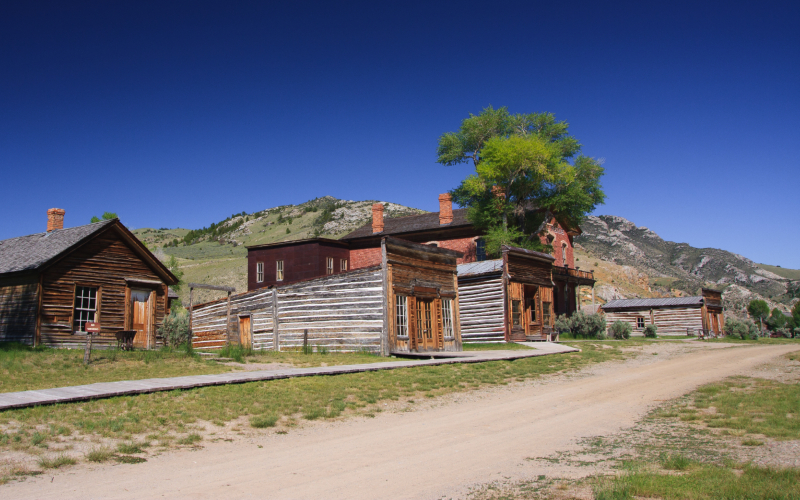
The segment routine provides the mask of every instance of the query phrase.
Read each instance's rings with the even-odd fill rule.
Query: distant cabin
[[[652,324],[657,326],[658,335],[697,335],[702,332],[706,334],[721,334],[724,323],[721,292],[715,290],[702,288],[700,295],[688,297],[626,299],[613,300],[600,307],[601,311],[605,314],[608,327],[618,320],[631,324],[634,332],[643,332],[646,325]]]
[[[47,231],[0,241],[0,342],[13,341],[35,346],[66,347],[82,346],[86,339],[85,326],[86,322],[98,322],[102,331],[92,339],[95,346],[107,346],[116,344],[116,333],[124,330],[135,331],[134,345],[141,348],[153,348],[164,343],[156,331],[169,311],[170,292],[168,287],[179,281],[118,219],[109,220],[71,228],[63,229],[64,209],[49,209]]]

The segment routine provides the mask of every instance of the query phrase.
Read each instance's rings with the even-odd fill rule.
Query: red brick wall
[[[554,266],[564,267],[565,263],[562,254],[562,247],[566,244],[566,263],[569,268],[574,268],[575,266],[573,247],[572,241],[568,234],[559,226],[557,222],[554,222],[552,227],[548,226],[548,230],[542,235],[541,241],[546,244],[548,243],[547,234],[555,236],[551,244],[553,248],[553,255],[555,258]]]
[[[374,248],[356,249],[350,251],[350,269],[353,270],[381,264],[382,260],[381,249],[379,246]]]
[[[476,250],[477,250],[475,238],[464,238],[460,239],[456,239],[439,241],[432,241],[428,243],[436,243],[441,248],[443,248],[458,251],[464,253],[464,257],[457,260],[457,264],[469,263],[477,261]]]

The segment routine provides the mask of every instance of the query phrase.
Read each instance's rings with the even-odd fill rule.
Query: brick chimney
[[[47,211],[48,218],[47,231],[48,232],[59,229],[63,229],[63,221],[65,213],[65,209],[52,208]]]
[[[453,219],[452,206],[452,199],[450,194],[446,193],[439,195],[439,206],[440,204],[439,219],[440,225],[452,224]]]
[[[373,216],[373,220],[372,225],[373,233],[380,233],[384,231],[384,220],[383,216],[384,208],[383,204],[379,203],[374,203],[372,207]]]
[[[504,198],[506,197],[505,193],[500,186],[496,185],[494,185],[491,190],[494,196],[498,198]]]

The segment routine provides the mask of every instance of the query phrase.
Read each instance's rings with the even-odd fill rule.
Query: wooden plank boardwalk
[[[554,343],[524,343],[534,349],[526,350],[471,351],[455,353],[435,353],[436,359],[418,359],[362,364],[243,372],[123,381],[98,383],[76,386],[5,393],[0,393],[0,411],[4,410],[42,405],[74,402],[113,397],[221,385],[312,376],[334,375],[424,366],[431,366],[458,363],[474,363],[503,360],[512,360],[545,355],[580,351],[578,349]]]

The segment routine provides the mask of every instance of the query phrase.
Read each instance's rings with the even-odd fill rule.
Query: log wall
[[[631,324],[634,332],[643,333],[643,328],[637,328],[637,317],[644,317],[646,325],[652,323],[656,325],[658,335],[687,335],[687,330],[696,335],[698,330],[703,328],[703,316],[701,307],[688,308],[684,307],[666,308],[617,311],[605,311],[607,324],[609,329],[614,322],[620,320]]]
[[[0,342],[18,342],[30,345],[34,345],[36,328],[39,293],[39,284],[37,276],[28,276],[14,279],[7,279],[0,282]]]
[[[466,343],[489,342],[505,342],[504,325],[504,306],[503,281],[502,274],[498,272],[490,275],[472,276],[463,276],[458,278],[460,319],[462,341]]]

